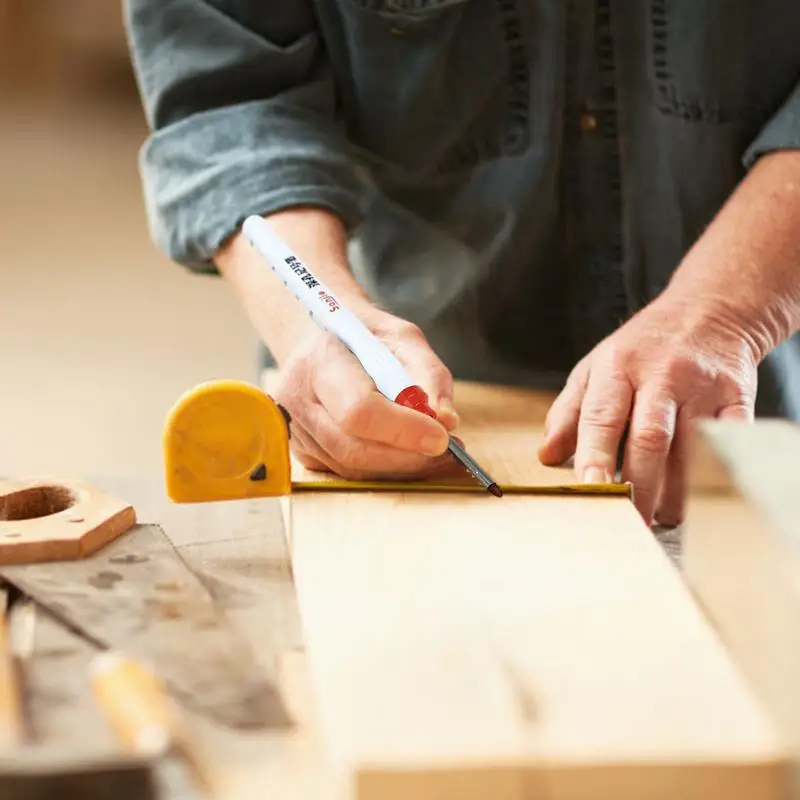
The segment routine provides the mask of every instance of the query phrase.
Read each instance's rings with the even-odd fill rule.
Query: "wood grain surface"
[[[685,557],[687,578],[728,646],[776,722],[794,760],[793,797],[800,797],[800,527],[797,520],[800,513],[800,426],[781,420],[762,420],[753,425],[719,421],[704,423],[696,448],[688,504]],[[710,473],[718,477],[713,483],[707,479]],[[709,472],[708,463],[716,462]]]
[[[712,795],[740,800],[779,798],[783,789],[785,759],[773,727],[682,582],[626,497],[508,497],[345,493],[303,494],[289,500],[291,551],[323,746],[358,800],[446,800],[546,798],[550,800],[596,797],[705,800]],[[534,458],[541,435],[541,398],[525,392],[459,386],[457,404],[469,449],[507,481],[531,483],[562,479],[560,472],[543,469]]]

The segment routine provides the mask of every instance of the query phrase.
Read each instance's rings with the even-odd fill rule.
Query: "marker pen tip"
[[[503,497],[503,492],[496,483],[492,483],[486,488],[493,496],[498,497]]]

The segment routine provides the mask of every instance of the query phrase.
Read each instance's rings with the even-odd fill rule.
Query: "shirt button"
[[[589,112],[583,112],[580,117],[580,129],[585,133],[589,133],[595,131],[597,127],[597,119],[595,115]]]

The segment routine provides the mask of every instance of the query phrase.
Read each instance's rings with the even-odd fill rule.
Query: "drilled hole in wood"
[[[74,505],[76,501],[75,495],[66,487],[56,486],[38,486],[17,491],[0,497],[0,521],[14,521],[27,520],[45,517],[64,511]]]

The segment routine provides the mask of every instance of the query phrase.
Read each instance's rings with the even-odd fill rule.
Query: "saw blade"
[[[140,524],[93,555],[81,560],[8,566],[0,569],[0,574],[68,626],[98,646],[117,649],[148,664],[179,702],[220,724],[237,729],[257,729],[285,727],[291,723],[276,687],[265,675],[247,641],[228,623],[204,585],[182,558],[159,525]]]

